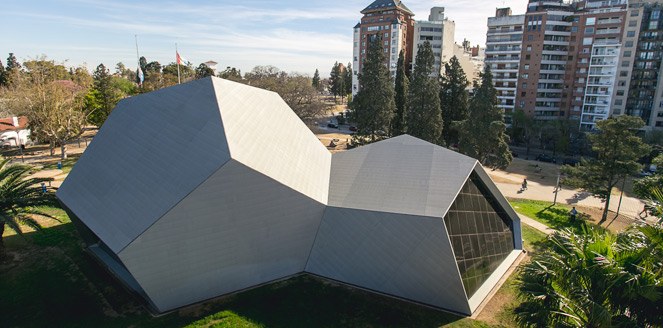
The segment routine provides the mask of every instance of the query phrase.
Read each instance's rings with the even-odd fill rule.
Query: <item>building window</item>
[[[526,89],[527,87],[527,83],[525,82],[523,83],[522,84],[522,89]]]
[[[637,26],[637,20],[629,20],[629,24],[628,25],[629,27],[633,27]]]
[[[522,92],[521,93],[521,97],[526,97],[526,92],[524,91]]]
[[[528,35],[528,41],[532,41],[533,39],[533,35],[529,34],[531,35]]]
[[[513,223],[496,199],[492,197],[487,188],[473,172],[453,203],[444,219],[444,223],[448,233],[466,294],[470,297],[477,291],[490,275],[514,249],[513,230]]]
[[[649,25],[649,29],[657,29],[658,25],[658,21],[650,21]]]
[[[618,86],[626,86],[626,81],[622,80],[618,81]]]
[[[630,65],[630,61],[625,61],[627,60],[623,61],[621,66],[624,67],[629,67]]]
[[[633,41],[626,41],[625,43],[625,47],[633,47]]]
[[[591,37],[586,37],[584,38],[583,39],[583,45],[591,45],[593,41],[593,38]]]
[[[588,17],[586,20],[585,26],[586,25],[595,25],[595,22],[596,18],[594,17]]]
[[[630,51],[624,51],[624,55],[622,56],[627,57],[631,57],[632,52]]]
[[[635,9],[637,10],[633,10],[630,15],[631,17],[635,17],[639,16],[639,10]]]
[[[622,99],[616,99],[615,101],[615,105],[622,105]]]
[[[530,60],[530,55],[528,54],[526,55],[525,56],[525,60]]]
[[[587,27],[584,32],[584,34],[590,34],[594,33],[594,27]]]
[[[525,70],[528,70],[530,66],[529,64],[525,64],[524,67]]]
[[[620,71],[620,75],[618,76],[623,77],[627,77],[628,75],[628,71]]]
[[[624,94],[624,90],[617,90],[616,95],[619,96],[623,96]]]
[[[523,79],[528,79],[528,73],[523,73],[522,76]]]
[[[529,44],[526,48],[526,51],[530,52],[532,50],[532,46],[530,45]]]
[[[627,37],[635,37],[635,31],[627,31]]]
[[[520,107],[523,108],[525,107],[525,102],[526,101],[522,100],[520,102]]]
[[[384,33],[384,38],[388,38],[389,37],[389,33]]]

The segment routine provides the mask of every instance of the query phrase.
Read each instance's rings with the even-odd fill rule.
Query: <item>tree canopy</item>
[[[453,56],[445,65],[444,73],[440,79],[440,94],[439,94],[443,124],[442,131],[442,135],[444,143],[450,146],[458,143],[458,133],[453,127],[453,122],[459,122],[468,118],[468,102],[469,96],[467,88],[470,84],[456,56]]]
[[[394,87],[389,70],[385,65],[385,57],[382,46],[382,39],[376,35],[369,38],[369,45],[367,53],[367,58],[363,64],[362,73],[358,75],[359,85],[359,90],[353,99],[350,107],[353,112],[353,116],[357,124],[357,131],[353,137],[353,141],[360,144],[379,140],[389,135],[391,121],[393,117],[395,109],[394,93]]]
[[[392,122],[391,133],[392,136],[397,136],[406,133],[407,127],[407,96],[409,92],[409,80],[407,74],[407,69],[404,57],[404,51],[401,50],[398,58],[396,75],[395,80],[395,116]]]
[[[492,74],[488,65],[486,65],[482,74],[480,84],[475,83],[474,90],[474,94],[471,99],[468,118],[458,123],[459,139],[459,143],[460,151],[469,156],[477,159],[485,166],[493,168],[504,168],[510,164],[512,157],[507,144],[508,139],[502,111],[497,106],[497,93],[492,81]]]
[[[582,160],[578,166],[563,166],[562,171],[566,176],[563,183],[586,190],[605,202],[603,213],[601,221],[605,221],[607,218],[612,190],[620,180],[631,174],[636,173],[640,166],[637,161],[642,155],[648,153],[649,148],[635,132],[644,126],[644,122],[639,117],[627,116],[618,116],[597,122],[597,131],[589,135],[593,151],[597,154],[596,158]]]
[[[416,59],[412,79],[407,98],[407,133],[413,136],[427,141],[433,143],[439,143],[442,130],[442,119],[440,107],[439,90],[436,78],[430,76],[433,71],[435,58],[430,43],[426,41],[419,47]]]

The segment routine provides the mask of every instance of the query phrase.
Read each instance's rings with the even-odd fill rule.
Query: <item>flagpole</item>
[[[139,86],[143,85],[142,84],[140,80],[139,73],[141,71],[140,62],[140,58],[138,49],[137,34],[135,34],[135,41],[137,57],[137,66],[138,64],[137,71],[137,77]]]
[[[180,73],[180,63],[179,56],[178,52],[177,43],[175,43],[176,51],[176,62],[177,66],[178,80],[178,84],[181,84]]]

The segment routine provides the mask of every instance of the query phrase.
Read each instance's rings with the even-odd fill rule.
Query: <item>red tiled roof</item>
[[[28,121],[27,117],[21,115],[18,119],[18,123],[19,123],[18,127],[14,126],[13,123],[13,118],[11,117],[4,118],[0,118],[0,132],[9,131],[19,130],[24,129],[27,127]]]

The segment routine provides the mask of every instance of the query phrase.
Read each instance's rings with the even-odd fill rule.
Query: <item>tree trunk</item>
[[[6,254],[5,247],[3,238],[2,237],[3,234],[5,229],[5,225],[4,220],[1,224],[0,222],[0,263],[4,258],[5,260]]]
[[[64,143],[63,141],[61,144],[61,159],[63,160],[67,159],[67,155],[66,150],[67,150],[65,141]]]
[[[49,144],[50,156],[54,156],[55,154],[55,145],[53,141],[50,141]]]
[[[605,222],[607,219],[609,208],[611,196],[612,187],[610,187],[608,191],[607,197],[606,199],[605,206],[600,223]]]

